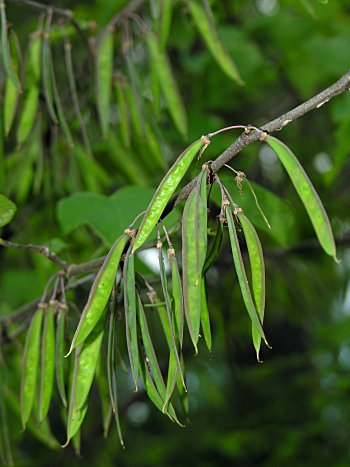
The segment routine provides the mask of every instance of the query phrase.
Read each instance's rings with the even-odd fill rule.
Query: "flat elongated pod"
[[[7,32],[7,22],[5,8],[5,4],[3,0],[0,4],[1,26],[1,50],[2,58],[6,74],[17,89],[20,90],[20,83],[13,66]]]
[[[157,72],[159,78],[159,82],[171,116],[175,125],[181,134],[186,135],[187,133],[187,117],[181,97],[175,79],[174,79],[170,63],[165,53],[161,50],[158,39],[154,33],[151,32],[147,34],[146,39],[151,59]]]
[[[20,93],[20,89],[13,81],[9,75],[7,75],[5,83],[4,98],[3,108],[4,128],[5,135],[8,136],[12,127],[16,114],[19,98]],[[17,72],[21,65],[21,52],[19,42],[16,35],[12,33],[10,42],[15,53],[13,55],[13,60],[11,60],[12,67]]]
[[[229,232],[232,253],[242,295],[245,305],[253,325],[268,347],[269,346],[266,339],[258,314],[256,310],[250,290],[241,253],[235,225],[232,212],[230,206],[226,206],[225,211]]]
[[[165,301],[166,316],[167,318],[170,338],[168,342],[170,353],[172,353],[178,369],[180,375],[182,376],[180,360],[178,354],[173,324],[171,302],[168,287],[167,278],[164,263],[164,259],[163,255],[162,248],[158,248],[161,281],[162,289]],[[174,385],[175,387],[176,374],[173,374],[174,380]],[[184,379],[183,384],[185,385]],[[169,373],[168,376],[169,379]]]
[[[88,398],[93,381],[103,339],[106,313],[102,316],[98,324],[87,338],[84,343],[77,348],[75,354],[74,367],[70,395],[68,416],[67,429],[67,445],[72,437],[78,432],[86,414],[88,403]]]
[[[51,50],[49,39],[49,34],[51,23],[52,13],[46,17],[45,31],[43,37],[41,52],[42,81],[44,94],[48,112],[51,118],[54,123],[58,124],[58,120],[54,104],[53,92],[52,83],[52,69],[51,65],[52,61]]]
[[[122,140],[125,147],[130,147],[130,130],[129,113],[124,83],[125,79],[121,76],[117,75],[114,80],[114,85],[118,107],[120,123],[121,133]]]
[[[203,332],[204,337],[208,350],[211,351],[212,345],[212,340],[210,322],[209,312],[207,300],[207,290],[205,277],[202,277],[200,287],[201,285],[201,325]]]
[[[37,112],[39,101],[39,97],[40,91],[39,87],[40,83],[40,75],[41,67],[40,63],[41,51],[41,42],[42,40],[40,31],[33,34],[30,40],[28,48],[26,68],[25,94],[16,134],[17,142],[18,146],[21,146],[25,142],[33,127],[37,117]]]
[[[54,316],[54,307],[51,303],[45,311],[43,331],[41,345],[41,377],[40,386],[39,409],[39,420],[41,421],[45,419],[49,410],[54,386],[55,364],[55,339]]]
[[[181,279],[176,258],[174,249],[168,249],[168,255],[171,266],[172,289],[173,319],[175,336],[178,341],[181,349],[183,342],[184,313],[183,295],[182,288]]]
[[[24,429],[29,418],[33,407],[34,402],[39,364],[40,354],[40,339],[44,309],[41,306],[35,313],[31,321],[29,328],[27,332],[23,356],[21,386],[21,418],[23,427]]]
[[[156,388],[146,361],[145,357],[140,354],[140,366],[139,364],[141,378],[145,389],[147,394],[149,398],[158,409],[163,413],[163,401]],[[172,421],[176,423],[180,426],[183,426],[178,419],[175,411],[173,406],[170,403],[165,413]]]
[[[135,280],[134,257],[131,253],[132,245],[130,245],[125,258],[123,273],[124,287],[124,307],[125,311],[126,333],[128,351],[131,369],[136,392],[138,389],[138,364],[139,360],[138,355],[137,326],[137,306],[135,286]]]
[[[85,306],[83,311],[72,341],[69,353],[84,341],[92,331],[100,319],[106,306],[111,293],[122,253],[129,237],[125,233],[115,241],[95,279],[90,292],[87,304]]]
[[[190,146],[181,154],[167,173],[158,187],[149,205],[140,225],[133,248],[133,252],[143,244],[147,239],[156,225],[168,202],[175,191],[178,185],[187,171],[193,159],[205,144],[209,144],[205,137],[202,137]]]
[[[217,222],[217,229],[215,235],[214,241],[211,244],[204,263],[202,274],[204,276],[208,271],[217,257],[221,249],[223,237],[223,219],[218,219]]]
[[[97,108],[103,137],[107,137],[109,125],[109,121],[112,89],[113,65],[114,41],[113,30],[106,30],[100,39],[96,53],[96,62]]]
[[[188,5],[189,9],[194,22],[211,54],[222,70],[226,75],[239,84],[244,84],[240,76],[237,68],[233,60],[219,36],[215,27],[213,17],[208,4],[204,7],[200,5],[194,0],[189,0]]]
[[[300,163],[293,153],[285,144],[274,137],[268,135],[265,140],[275,152],[285,168],[307,211],[314,228],[319,241],[322,247],[327,254],[331,256],[337,261],[336,254],[336,248],[334,238],[329,219],[322,203],[315,189]]]
[[[59,304],[57,308],[56,323],[55,355],[56,361],[55,369],[56,377],[56,384],[60,398],[64,407],[67,408],[67,400],[65,386],[65,370],[64,372],[65,362],[64,358],[65,352],[65,330],[66,308],[63,304]]]
[[[200,281],[207,253],[207,174],[208,174],[206,165],[204,165],[202,170],[198,177],[195,189],[195,238],[196,242],[197,280]]]
[[[197,354],[197,345],[199,337],[201,310],[201,287],[198,275],[197,241],[196,236],[198,230],[198,225],[196,229],[196,191],[193,189],[186,202],[183,213],[182,222],[182,257],[183,279],[183,290],[185,314],[190,334],[190,335]]]
[[[251,270],[252,281],[251,281],[255,305],[261,322],[263,324],[265,308],[265,268],[263,254],[261,244],[259,238],[255,229],[247,217],[242,213],[238,213],[237,216],[242,226],[248,250]],[[256,351],[258,362],[259,360],[259,354],[261,342],[261,337],[256,329],[254,325],[252,325],[252,331],[253,343]]]
[[[122,433],[119,415],[118,404],[117,377],[116,358],[115,360],[116,350],[116,344],[115,340],[116,330],[116,314],[117,310],[112,306],[110,312],[109,325],[108,340],[107,363],[107,377],[109,394],[112,408],[116,424],[118,436],[120,441],[121,446],[124,447],[124,443]]]
[[[174,3],[172,0],[161,0],[160,5],[159,20],[158,24],[159,42],[161,50],[165,50],[167,43],[170,31],[171,25],[172,15]]]

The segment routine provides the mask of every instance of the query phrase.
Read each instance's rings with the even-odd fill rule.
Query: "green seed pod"
[[[55,340],[54,317],[54,304],[50,303],[45,312],[43,331],[41,346],[41,377],[40,386],[39,409],[39,420],[42,421],[46,418],[50,406],[54,384],[55,368]]]
[[[97,100],[97,107],[102,133],[104,138],[108,136],[112,88],[113,68],[114,43],[113,30],[106,30],[102,35],[96,51],[96,82],[97,88],[96,92]]]

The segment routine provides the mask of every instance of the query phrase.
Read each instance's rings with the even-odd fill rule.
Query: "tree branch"
[[[50,9],[53,13],[66,18],[71,19],[73,18],[73,13],[71,10],[67,9],[62,9],[48,4],[44,4],[33,0],[7,0],[8,3],[21,4],[25,5],[34,9],[47,12]]]
[[[47,247],[42,245],[28,244],[19,244],[5,240],[0,237],[0,245],[7,248],[22,249],[30,250],[34,251],[43,255],[51,261],[57,264],[62,268],[66,270],[68,266],[68,263],[60,258]]]
[[[345,74],[339,80],[329,87],[310,99],[298,106],[262,126],[262,130],[270,133],[282,130],[287,125],[310,111],[320,107],[336,96],[350,89],[350,70]],[[252,129],[248,134],[244,133],[211,164],[211,168],[214,173],[218,171],[243,149],[252,143],[258,140],[260,135],[257,131]],[[183,188],[173,203],[174,208],[182,201],[187,198],[189,194],[194,187],[197,179],[194,179]]]

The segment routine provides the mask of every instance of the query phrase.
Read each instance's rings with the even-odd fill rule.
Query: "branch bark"
[[[350,70],[345,74],[336,82],[310,99],[262,126],[261,129],[269,133],[279,131],[298,118],[315,109],[320,107],[336,96],[341,94],[350,89]],[[218,171],[242,150],[250,144],[258,140],[260,135],[256,130],[251,130],[249,134],[244,133],[211,164],[211,168],[214,173]],[[183,188],[173,203],[173,207],[177,206],[180,202],[186,199],[191,191],[194,187],[197,179],[194,179]]]

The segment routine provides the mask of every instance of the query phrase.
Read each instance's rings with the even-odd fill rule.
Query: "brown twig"
[[[31,0],[7,0],[7,3],[22,4],[27,6],[38,10],[48,12],[46,11],[51,10],[53,13],[66,18],[71,19],[73,18],[73,14],[72,10],[59,8],[48,4],[46,4]]]
[[[0,246],[8,248],[21,249],[30,250],[34,251],[43,255],[51,261],[57,264],[62,268],[66,270],[68,266],[68,263],[60,258],[47,247],[43,245],[27,244],[19,244],[5,240],[0,238]]]
[[[320,107],[336,96],[341,94],[350,89],[350,70],[332,85],[307,101],[262,126],[262,130],[270,133],[282,130],[287,125],[310,111]],[[229,147],[216,159],[211,163],[211,168],[214,173],[218,171],[243,149],[252,143],[258,140],[260,136],[260,132],[252,129],[248,134],[245,132]],[[184,187],[176,198],[172,205],[173,207],[177,206],[180,202],[187,198],[189,194],[195,185],[197,179],[194,179]]]

